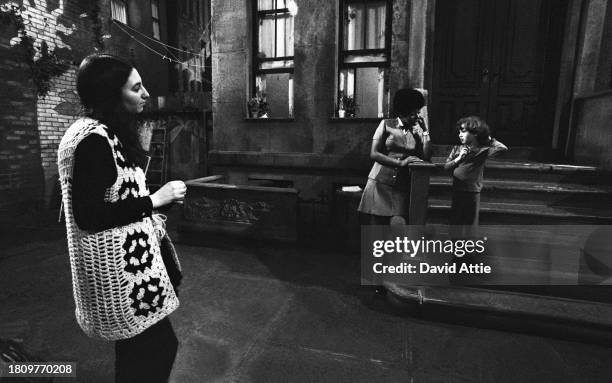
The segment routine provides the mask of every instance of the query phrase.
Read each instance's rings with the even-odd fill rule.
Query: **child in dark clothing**
[[[450,224],[457,225],[474,226],[478,225],[478,219],[480,203],[480,192],[482,188],[483,171],[486,159],[507,150],[506,146],[500,142],[490,137],[490,130],[485,121],[475,115],[458,120],[457,125],[461,144],[453,148],[444,166],[445,170],[453,170],[453,187]]]

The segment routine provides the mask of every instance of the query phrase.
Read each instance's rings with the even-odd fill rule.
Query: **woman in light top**
[[[408,215],[410,182],[410,177],[408,165],[415,162],[429,161],[431,157],[431,146],[428,128],[419,113],[425,104],[425,99],[422,93],[415,89],[401,89],[396,92],[393,101],[393,108],[394,118],[382,120],[375,131],[371,145],[370,158],[375,161],[368,178],[358,209],[362,213],[367,217],[366,222],[371,225],[386,225],[392,222],[396,224],[406,224]]]

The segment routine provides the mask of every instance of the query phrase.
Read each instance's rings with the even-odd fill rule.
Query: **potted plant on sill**
[[[341,92],[339,97],[338,104],[338,118],[354,118],[356,115],[357,110],[358,112],[358,107],[355,101],[353,96],[348,96]]]
[[[250,99],[247,104],[248,109],[250,118],[268,118],[269,108],[266,100],[264,95],[259,92],[257,92],[256,96]]]

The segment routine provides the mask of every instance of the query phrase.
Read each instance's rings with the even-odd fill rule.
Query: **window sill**
[[[335,123],[344,123],[365,122],[380,122],[384,117],[380,118],[376,117],[377,118],[371,117],[367,118],[359,117],[347,117],[343,118],[335,117],[331,117],[330,116],[329,121]]]
[[[294,122],[295,118],[291,117],[285,118],[250,118],[248,117],[243,119],[245,120],[243,121],[252,123],[255,122],[274,123],[277,122]]]
[[[129,23],[128,25],[127,20],[126,22],[120,21],[121,20],[115,18],[111,16],[112,21],[116,23],[117,23],[122,26],[126,26],[129,27]]]

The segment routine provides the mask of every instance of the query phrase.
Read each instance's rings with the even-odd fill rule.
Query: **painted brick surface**
[[[18,4],[25,23],[25,33],[34,40],[35,61],[41,56],[40,49],[43,43],[64,62],[71,64],[66,72],[52,79],[50,90],[45,97],[38,96],[36,87],[31,78],[24,51],[19,45],[19,36],[15,23],[0,23],[0,82],[5,85],[0,95],[0,104],[4,106],[0,111],[0,211],[22,211],[25,206],[59,206],[59,189],[57,183],[57,147],[66,129],[80,112],[80,106],[75,89],[75,77],[76,67],[83,57],[96,51],[105,51],[117,54],[130,60],[138,67],[155,105],[158,96],[167,96],[170,92],[169,80],[170,64],[144,46],[142,41],[164,53],[164,47],[143,37],[152,33],[151,6],[149,0],[136,0],[131,2],[128,16],[130,27],[139,32],[126,33],[113,22],[110,13],[110,0],[27,0],[14,2],[0,1],[1,11],[7,13],[10,4]],[[167,1],[160,0],[161,38],[167,42],[169,30],[167,20],[177,24],[177,12],[168,14]],[[178,34],[174,25],[174,45],[199,46],[201,31]],[[201,0],[199,5],[192,10],[204,12],[206,0]],[[200,24],[206,20],[207,16],[197,17]],[[133,36],[139,36],[138,41]]]
[[[19,46],[20,38],[15,24],[5,24],[0,27],[0,77],[8,88],[0,94],[0,102],[7,107],[0,110],[0,135],[2,142],[0,149],[0,178],[4,179],[0,188],[0,210],[21,210],[26,207],[39,206],[54,193],[57,176],[56,153],[59,142],[67,126],[78,109],[77,99],[73,96],[74,84],[74,65],[62,75],[52,79],[49,93],[44,97],[40,97],[30,74],[30,68],[26,62],[26,52]],[[44,43],[50,52],[56,54],[63,62],[70,63],[77,62],[86,54],[92,51],[94,36],[91,26],[92,3],[82,0],[37,0],[18,2],[25,26],[25,33],[33,39],[34,61],[41,58],[41,47]],[[6,2],[2,2],[2,11],[6,13],[9,9]]]

